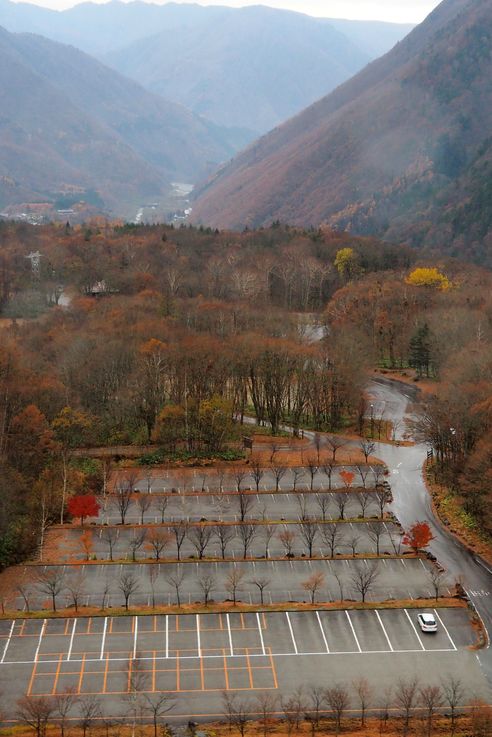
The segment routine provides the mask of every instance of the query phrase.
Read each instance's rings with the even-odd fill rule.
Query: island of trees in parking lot
[[[323,230],[296,230],[277,224],[268,229],[238,233],[162,226],[136,227],[95,221],[86,227],[54,226],[32,227],[4,222],[0,227],[0,307],[1,311],[0,396],[0,565],[22,559],[38,545],[39,520],[57,519],[71,496],[97,492],[105,482],[104,462],[82,460],[72,452],[79,447],[127,445],[150,446],[150,457],[182,462],[210,456],[229,460],[242,457],[240,420],[249,417],[275,434],[287,423],[297,435],[303,428],[332,432],[361,431],[367,410],[364,388],[370,368],[401,369],[429,390],[416,432],[435,449],[437,478],[459,494],[469,523],[490,531],[488,504],[491,492],[492,422],[491,278],[489,272],[451,260],[421,261],[413,250]]]

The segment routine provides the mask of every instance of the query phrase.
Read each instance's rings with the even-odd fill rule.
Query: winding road
[[[427,446],[419,444],[407,447],[378,443],[374,454],[386,464],[390,471],[393,496],[392,510],[406,530],[416,521],[427,521],[433,531],[434,539],[428,548],[445,569],[450,580],[461,582],[479,614],[489,635],[489,643],[486,648],[477,652],[477,657],[490,685],[492,686],[492,651],[489,646],[492,635],[492,571],[484,561],[472,553],[443,527],[436,518],[424,480],[422,470],[427,454]],[[418,399],[416,389],[397,381],[379,378],[370,382],[368,389],[372,401],[378,404],[378,411],[384,408],[385,418],[395,422],[401,435],[406,430],[405,421],[411,418],[412,406]]]

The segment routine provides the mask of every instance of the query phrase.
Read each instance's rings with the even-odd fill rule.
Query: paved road
[[[386,463],[391,473],[391,485],[394,499],[392,509],[404,528],[408,529],[415,521],[427,521],[431,527],[435,538],[429,547],[431,551],[445,568],[452,579],[461,581],[483,620],[491,639],[492,633],[492,572],[484,562],[470,552],[438,523],[433,512],[430,498],[423,479],[422,467],[426,457],[427,448],[421,444],[411,447],[398,447],[379,443],[374,454]],[[371,395],[379,406],[384,406],[385,417],[396,422],[400,421],[399,432],[402,436],[407,431],[403,422],[411,417],[412,405],[417,397],[413,388],[385,379],[378,379],[370,384]],[[488,648],[478,652],[478,657],[491,686],[492,684],[492,650]]]

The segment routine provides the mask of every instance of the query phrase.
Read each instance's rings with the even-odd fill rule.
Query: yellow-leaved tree
[[[430,287],[445,291],[451,288],[452,284],[446,276],[435,267],[420,267],[412,271],[406,279],[406,283],[412,285]]]

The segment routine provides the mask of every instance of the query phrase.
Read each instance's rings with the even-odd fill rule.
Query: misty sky
[[[395,22],[408,22],[417,23],[421,21],[439,4],[440,0],[263,0],[198,0],[198,4],[205,5],[226,5],[235,7],[262,4],[272,7],[294,10],[315,16],[360,19],[374,19]],[[63,9],[77,4],[77,0],[29,0],[32,3],[56,9]],[[177,2],[197,2],[197,0],[173,0]],[[162,0],[153,0],[163,5]]]

